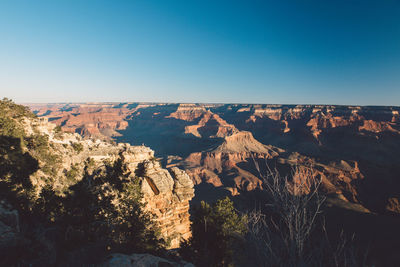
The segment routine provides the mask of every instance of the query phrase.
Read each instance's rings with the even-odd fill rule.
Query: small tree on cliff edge
[[[245,235],[247,217],[239,215],[235,209],[231,200],[227,197],[218,201],[212,205],[202,201],[200,206],[194,211],[191,228],[193,236],[189,242],[184,246],[183,251],[184,256],[189,260],[193,261],[197,266],[228,266],[232,265],[233,257],[233,246]]]

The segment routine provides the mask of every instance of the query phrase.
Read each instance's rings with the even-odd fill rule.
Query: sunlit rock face
[[[185,172],[175,167],[168,170],[161,167],[160,163],[154,158],[154,152],[149,147],[124,145],[118,145],[120,149],[116,155],[122,155],[125,163],[127,163],[128,168],[132,175],[132,179],[140,179],[141,188],[145,205],[144,209],[154,215],[153,219],[156,221],[161,232],[161,236],[169,243],[168,248],[176,248],[180,246],[181,241],[186,240],[191,237],[189,207],[189,202],[194,196],[193,182]],[[103,151],[109,155],[110,152]]]
[[[162,236],[168,243],[168,248],[176,248],[180,246],[181,241],[186,240],[191,236],[189,213],[189,202],[194,196],[193,182],[185,172],[175,167],[168,170],[161,167],[160,163],[154,158],[154,151],[145,146],[131,146],[127,144],[119,144],[117,151],[112,145],[109,150],[105,149],[101,151],[104,156],[101,160],[110,159],[122,155],[123,160],[127,165],[133,179],[140,179],[140,183],[143,195],[144,209],[153,215],[153,219],[156,221]]]
[[[154,214],[160,228],[162,236],[169,241],[169,248],[175,248],[179,247],[181,241],[186,240],[191,237],[189,213],[189,201],[193,198],[194,194],[193,183],[189,176],[183,171],[175,167],[168,170],[162,169],[159,162],[153,161],[145,161],[141,163],[143,180],[141,184],[144,195],[144,200],[146,204],[146,210]]]
[[[169,118],[174,118],[180,120],[189,121],[193,121],[205,114],[208,110],[203,106],[199,106],[195,104],[181,104],[177,107],[176,111],[172,112],[168,117]]]

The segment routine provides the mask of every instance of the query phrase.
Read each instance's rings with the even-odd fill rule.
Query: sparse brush
[[[263,181],[264,191],[268,196],[269,201],[266,205],[264,211],[258,210],[253,211],[248,214],[248,228],[247,241],[249,245],[249,249],[254,256],[251,260],[258,266],[364,266],[366,253],[360,257],[354,245],[354,236],[349,239],[342,233],[338,243],[334,245],[330,242],[324,222],[324,218],[322,214],[322,206],[326,197],[320,194],[321,179],[318,179],[312,167],[303,167],[297,166],[293,168],[289,176],[283,176],[276,170],[271,170],[267,165],[267,173],[262,175],[258,163],[254,162]]]

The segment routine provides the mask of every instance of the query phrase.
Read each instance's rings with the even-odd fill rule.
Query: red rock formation
[[[202,116],[205,112],[206,114],[206,109],[202,106],[198,106],[194,104],[180,104],[177,110],[166,117],[169,118],[174,118],[180,120],[189,121],[193,121],[198,118]]]
[[[101,138],[106,139],[120,134],[116,131],[126,129],[128,125],[126,118],[135,110],[127,108],[127,105],[103,104],[93,103],[95,104],[78,104],[63,106],[59,105],[49,106],[51,107],[34,105],[30,108],[39,115],[45,115],[52,122],[62,127],[62,130],[66,132],[76,132],[84,136]]]
[[[232,134],[238,131],[234,125],[228,124],[225,120],[221,119],[218,115],[208,111],[204,113],[203,112],[201,120],[195,125],[190,125],[185,127],[185,134],[192,134],[197,137],[224,137]]]
[[[32,106],[38,115],[45,116],[62,126],[64,131],[77,132],[87,136],[109,137],[118,135],[117,130],[126,129],[123,133],[134,142],[142,142],[163,152],[162,156],[175,155],[175,159],[167,164],[171,166],[179,165],[188,172],[195,184],[204,182],[219,187],[224,187],[234,194],[239,194],[243,191],[259,189],[262,185],[254,165],[254,161],[265,162],[287,168],[297,165],[306,166],[314,166],[317,174],[323,181],[323,187],[326,192],[341,195],[342,199],[360,203],[381,211],[386,209],[389,196],[398,194],[400,166],[400,120],[398,107],[327,106],[321,105],[257,105],[235,104],[229,105],[197,104],[132,104],[94,103],[96,104],[64,104],[37,106]],[[394,209],[390,203],[388,210]]]

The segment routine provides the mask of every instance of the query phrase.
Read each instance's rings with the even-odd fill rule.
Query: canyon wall
[[[255,161],[260,166],[262,173],[266,171],[265,165],[286,172],[298,165],[314,169],[324,181],[323,190],[350,203],[358,203],[375,212],[397,212],[400,195],[400,126],[399,107],[342,106],[326,105],[278,105],[244,104],[166,104],[144,103],[113,103],[103,104],[92,104],[75,104],[52,106],[47,105],[30,107],[39,115],[45,116],[57,123],[65,131],[78,131],[82,128],[95,125],[98,129],[90,132],[102,132],[104,138],[113,138],[120,142],[126,142],[137,145],[145,144],[155,150],[158,157],[162,157],[163,166],[182,168],[188,173],[195,185],[199,199],[207,195],[214,189],[234,195],[262,188],[261,172],[256,167]],[[117,121],[123,121],[123,128],[118,128]],[[109,127],[109,131],[103,131],[104,127]],[[87,137],[93,134],[83,132]]]

